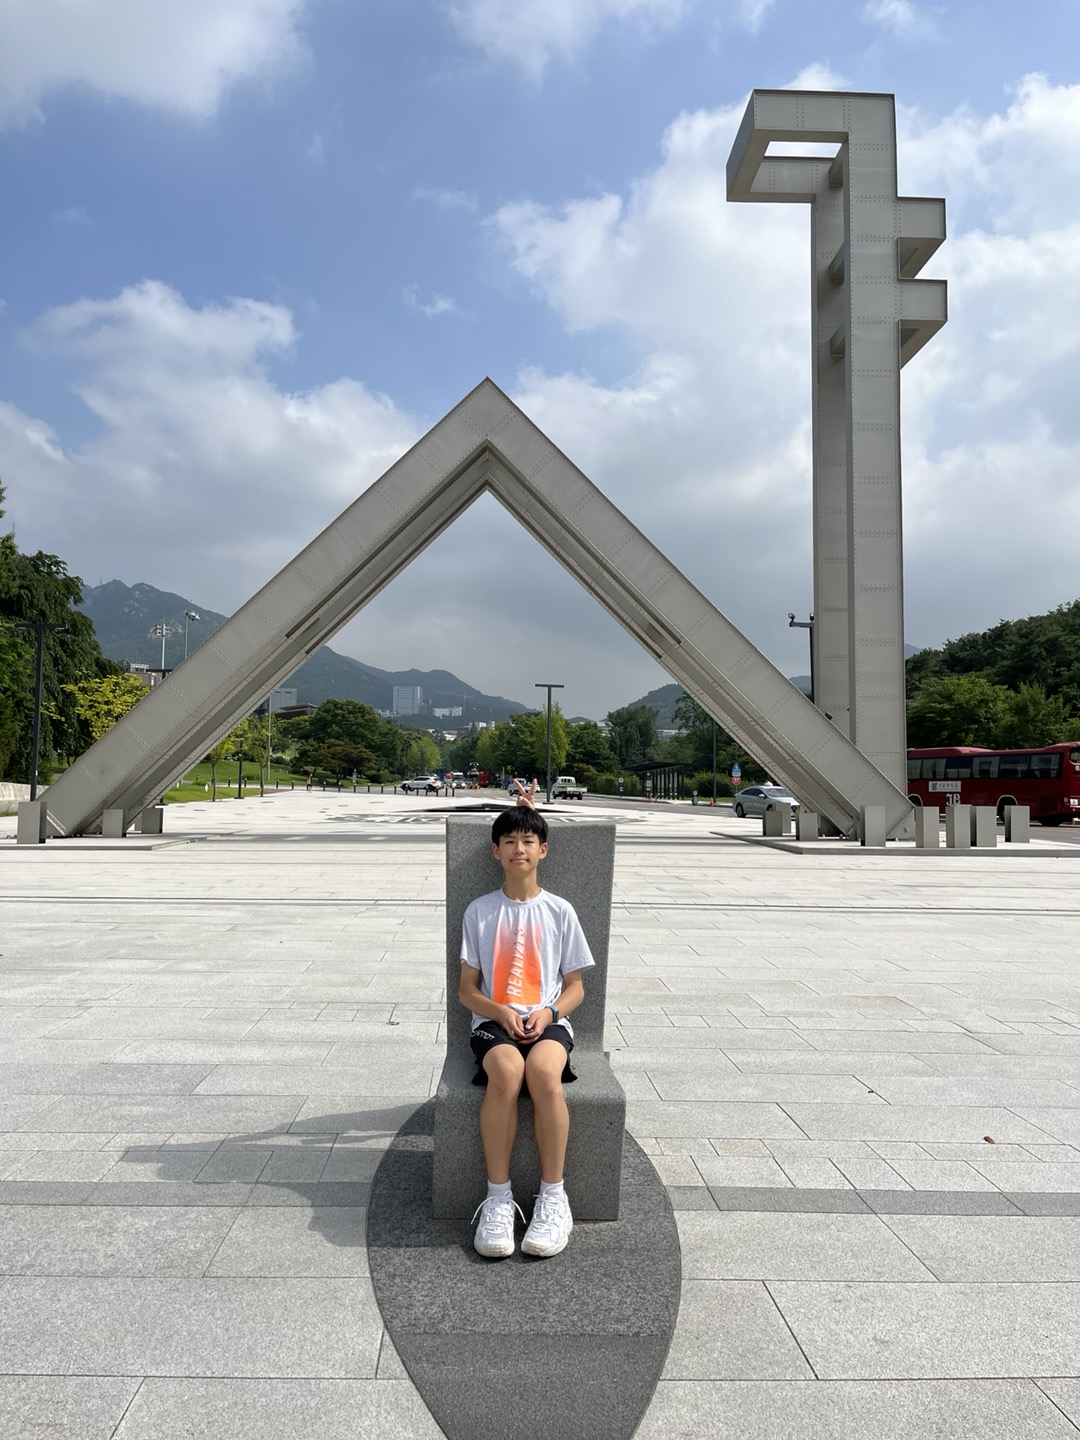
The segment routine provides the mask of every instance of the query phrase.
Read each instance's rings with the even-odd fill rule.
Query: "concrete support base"
[[[763,835],[771,837],[791,835],[791,815],[789,806],[774,806],[771,810],[766,810],[763,816]]]
[[[801,841],[818,840],[820,830],[819,815],[815,812],[800,808],[795,818],[795,828],[796,838]]]
[[[163,824],[164,806],[157,805],[144,808],[140,813],[138,819],[138,830],[145,835],[161,835],[163,831]]]
[[[1004,811],[1004,837],[1006,843],[1030,843],[1030,806],[1005,806]]]
[[[945,812],[945,841],[947,849],[965,849],[971,847],[971,805],[957,804],[947,806]]]
[[[19,802],[17,813],[17,827],[16,844],[40,844],[46,841],[47,821],[46,803],[42,800],[26,801]]]
[[[125,834],[124,812],[122,808],[111,808],[104,810],[102,816],[102,836],[106,838],[123,838]]]
[[[995,806],[971,806],[971,843],[974,848],[997,848],[997,815]]]
[[[917,807],[914,811],[915,844],[917,849],[937,849],[940,845],[940,814],[936,806],[932,807]]]
[[[884,848],[886,843],[886,814],[884,806],[871,805],[860,807],[860,828],[859,835],[861,847],[869,848]]]

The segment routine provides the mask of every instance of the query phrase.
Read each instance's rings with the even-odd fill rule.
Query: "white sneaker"
[[[563,1193],[559,1195],[543,1194],[537,1196],[534,1211],[522,1244],[523,1252],[539,1257],[548,1258],[560,1253],[567,1245],[573,1226],[573,1220],[567,1196]]]
[[[524,1214],[511,1198],[488,1197],[480,1205],[472,1218],[473,1223],[480,1217],[474,1240],[474,1247],[479,1254],[491,1258],[503,1258],[513,1254],[515,1247],[514,1233],[515,1211],[524,1220]]]

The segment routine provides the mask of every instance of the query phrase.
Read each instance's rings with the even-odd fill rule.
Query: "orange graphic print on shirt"
[[[516,925],[505,917],[500,918],[495,937],[492,997],[496,1002],[528,1010],[541,1004],[541,968],[538,918],[525,913]]]

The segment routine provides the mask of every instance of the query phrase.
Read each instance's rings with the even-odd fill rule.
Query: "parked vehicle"
[[[782,786],[767,783],[763,785],[746,787],[738,791],[733,802],[733,813],[740,818],[747,816],[761,816],[767,811],[782,807],[788,808],[791,814],[798,813],[799,803],[795,797]]]
[[[430,795],[437,795],[444,783],[440,776],[433,774],[425,774],[401,781],[399,788],[406,793],[418,793],[422,791]]]
[[[948,804],[994,805],[1001,820],[1006,805],[1030,806],[1031,819],[1051,828],[1080,816],[1080,742],[1066,742],[1030,750],[992,750],[974,747],[940,747],[908,750],[908,798],[913,804],[944,809]]]
[[[570,775],[562,775],[557,777],[552,787],[552,798],[569,799],[583,799],[587,793],[587,786],[577,784],[575,777]]]
[[[455,789],[461,789],[466,788],[467,783],[465,774],[462,772],[450,772],[448,784]]]

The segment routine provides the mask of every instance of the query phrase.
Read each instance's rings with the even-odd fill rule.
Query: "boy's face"
[[[526,876],[535,872],[540,861],[546,855],[548,848],[547,843],[541,843],[535,833],[518,831],[503,835],[498,842],[492,846],[494,856],[499,862],[506,876]]]

